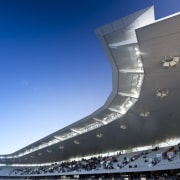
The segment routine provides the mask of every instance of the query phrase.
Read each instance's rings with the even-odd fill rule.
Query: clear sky
[[[111,69],[108,61],[95,34],[94,29],[124,16],[152,5],[154,5],[155,9],[156,19],[163,17],[176,12],[180,11],[180,0],[0,0],[0,105],[0,120],[1,124],[0,137],[0,154],[6,154],[14,152],[56,131],[88,115],[104,104],[111,91]]]

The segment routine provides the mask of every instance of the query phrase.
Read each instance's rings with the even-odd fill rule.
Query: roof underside
[[[24,151],[51,141],[55,137],[61,137],[68,132],[76,133],[75,136],[35,151],[18,158],[0,159],[0,163],[5,163],[9,164],[18,163],[22,164],[54,162],[61,161],[71,158],[97,154],[153,144],[164,141],[171,138],[180,137],[179,124],[180,113],[179,109],[180,105],[179,93],[180,85],[180,81],[177,80],[180,75],[180,66],[165,69],[162,65],[162,59],[166,56],[180,57],[180,23],[180,15],[178,14],[162,21],[154,22],[154,14],[153,7],[151,7],[137,12],[129,16],[102,27],[96,30],[97,35],[112,66],[113,85],[113,89],[111,94],[103,107],[87,117],[32,144],[12,154],[12,156],[20,153]],[[104,119],[113,112],[121,112],[119,104],[123,104],[129,98],[135,100],[135,104],[121,117],[111,122],[106,124]],[[137,58],[134,54],[134,49],[138,47],[141,53],[141,58],[143,65],[143,69],[138,66]],[[169,91],[167,97],[162,98],[155,95],[156,90],[165,88]],[[93,123],[97,123],[97,128],[87,132],[81,133],[80,129]],[[137,88],[137,83],[141,75],[143,75],[143,82],[139,96],[134,93]],[[149,112],[149,116],[145,118],[139,115],[143,112]],[[99,122],[102,126],[98,125]]]

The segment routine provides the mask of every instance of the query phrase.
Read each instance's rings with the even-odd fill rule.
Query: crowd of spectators
[[[147,151],[149,150],[145,151],[130,154],[130,155],[126,156],[119,153],[117,155],[111,156],[107,156],[103,157],[101,156],[88,158],[88,159],[83,158],[80,160],[65,161],[60,163],[56,163],[49,165],[44,166],[28,167],[20,167],[13,169],[10,173],[10,175],[31,175],[38,174],[57,173],[74,172],[89,171],[96,170],[100,170],[121,169],[126,166],[128,165],[129,168],[137,168],[139,164],[131,164],[134,162],[140,157],[142,157],[143,161],[146,162],[150,163],[151,166],[154,166],[158,164],[161,160],[160,158],[154,157],[148,158],[149,151]],[[158,148],[154,148],[150,151],[158,151],[159,147]],[[167,150],[166,154],[169,152]]]
[[[47,166],[31,167],[17,168],[10,172],[10,174],[26,175],[29,174],[38,174],[55,173],[60,173],[78,171],[85,171],[98,170],[99,168],[108,169],[112,169],[114,168],[113,165],[114,162],[118,162],[116,158],[112,156],[108,157],[109,156],[105,157],[97,156],[99,157],[93,157],[89,159],[82,158],[81,160],[77,161],[76,160],[58,163],[55,163],[51,165]]]
[[[75,171],[77,172],[84,171],[88,171],[102,169],[107,170],[109,169],[122,168],[131,162],[134,161],[142,155],[142,153],[139,154],[131,156],[133,157],[128,158],[125,156],[121,162],[118,158],[122,155],[120,154],[119,154],[116,156],[106,156],[104,157],[100,156],[96,157],[92,157],[88,159],[82,158],[81,160],[77,161],[76,160],[58,163],[55,163],[48,166],[28,167],[21,168],[23,167],[16,168],[12,171],[10,172],[11,176],[12,174],[19,175],[38,174],[57,173],[71,172]],[[138,165],[134,166],[137,167],[137,166]],[[130,168],[132,167],[130,166],[129,166]]]

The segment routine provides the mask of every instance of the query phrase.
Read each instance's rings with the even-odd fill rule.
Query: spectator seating
[[[80,173],[85,174],[89,172],[97,173],[102,172],[130,172],[147,171],[154,170],[167,169],[176,168],[180,168],[180,152],[178,146],[170,147],[161,148],[157,147],[144,151],[133,152],[125,154],[117,154],[113,156],[107,156],[101,157],[103,156],[92,157],[87,159],[83,158],[80,160],[74,160],[65,162],[55,163],[47,166],[21,167],[17,167],[7,166],[1,167],[0,172],[0,176],[6,175],[10,176],[20,176],[45,175],[68,174]]]

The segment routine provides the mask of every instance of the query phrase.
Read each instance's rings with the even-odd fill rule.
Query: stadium
[[[154,7],[152,6],[105,25],[95,30],[96,34],[111,65],[112,71],[112,91],[110,95],[103,106],[88,116],[33,143],[11,154],[0,156],[0,178],[3,179],[178,179],[180,164],[180,141],[179,120],[180,112],[179,87],[178,78],[180,75],[179,67],[180,27],[180,12],[158,20],[154,19]]]

